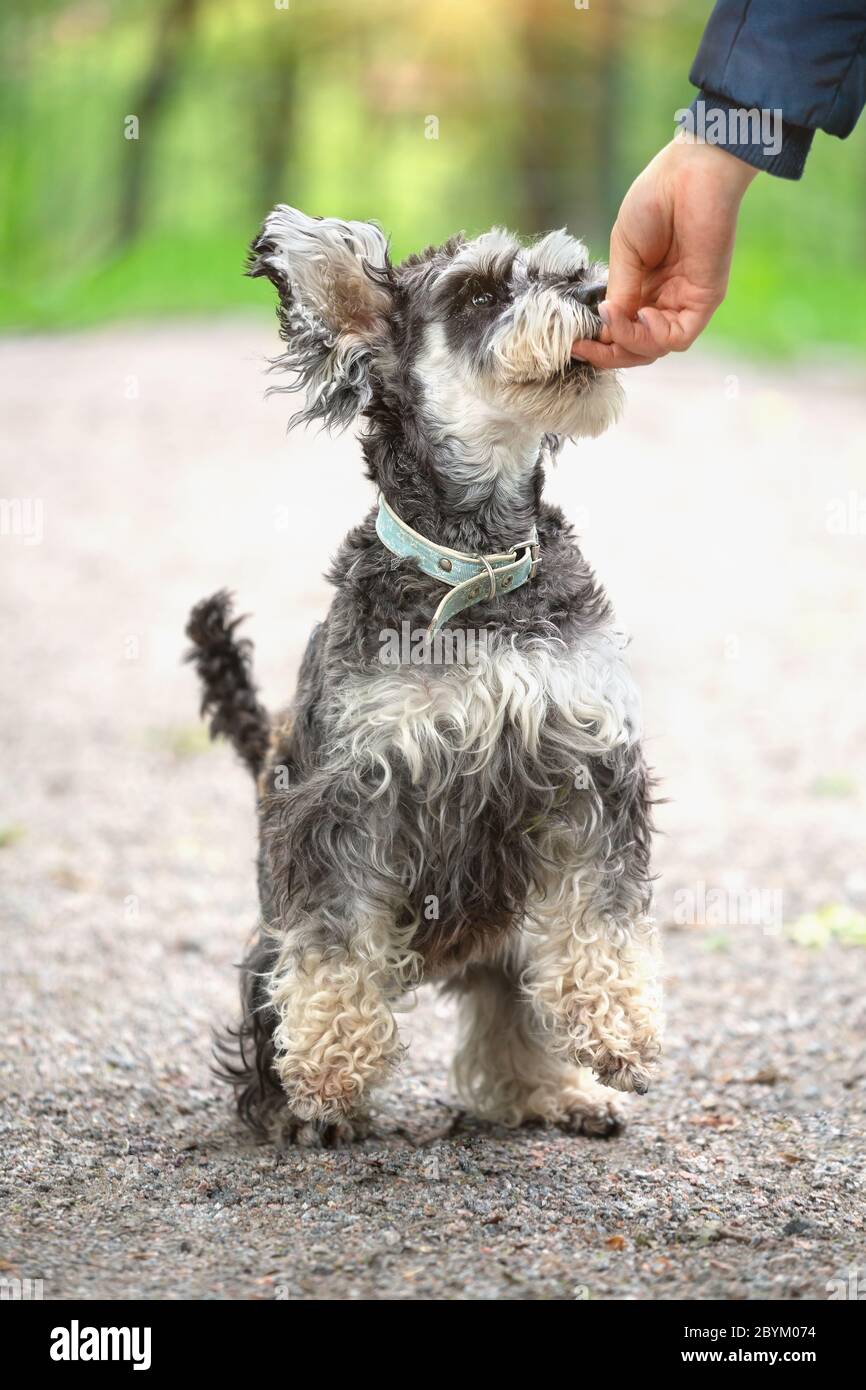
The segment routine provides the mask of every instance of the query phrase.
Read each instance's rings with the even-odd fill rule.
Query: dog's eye
[[[473,306],[480,307],[485,307],[491,305],[494,301],[494,297],[492,293],[488,291],[481,291],[473,294],[472,299]]]

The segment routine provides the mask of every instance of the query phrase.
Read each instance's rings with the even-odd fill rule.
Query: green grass
[[[271,287],[243,276],[247,237],[240,232],[199,239],[188,237],[150,236],[124,253],[55,282],[24,279],[18,288],[0,291],[0,326],[5,328],[58,329],[85,327],[107,320],[129,317],[157,317],[180,314],[210,314],[242,308],[273,312]]]
[[[195,758],[211,751],[214,746],[206,728],[203,724],[160,727],[148,731],[147,742],[151,747],[166,751],[180,761]]]
[[[844,798],[854,796],[857,791],[857,784],[855,780],[842,773],[832,773],[819,776],[813,782],[809,788],[810,793],[815,796],[838,798]]]

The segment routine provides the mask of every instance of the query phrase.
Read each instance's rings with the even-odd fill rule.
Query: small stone
[[[786,1236],[796,1236],[810,1234],[814,1229],[810,1223],[802,1218],[796,1217],[787,1222],[782,1230],[782,1234]]]

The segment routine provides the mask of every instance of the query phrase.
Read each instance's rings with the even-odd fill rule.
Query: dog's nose
[[[607,288],[607,279],[600,279],[578,287],[575,296],[578,302],[595,311],[604,298]]]

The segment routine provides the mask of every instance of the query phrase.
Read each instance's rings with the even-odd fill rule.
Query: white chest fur
[[[571,647],[558,640],[540,639],[521,646],[499,640],[476,652],[472,664],[450,666],[412,665],[366,670],[340,685],[330,696],[329,723],[344,756],[378,769],[384,788],[391,779],[397,754],[403,759],[413,782],[423,781],[425,773],[460,760],[464,772],[479,771],[492,759],[506,726],[517,731],[521,747],[534,757],[546,730],[579,754],[596,755],[634,743],[640,735],[640,696],[624,656],[625,640],[616,630],[601,628]]]

